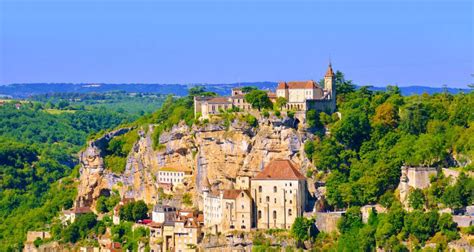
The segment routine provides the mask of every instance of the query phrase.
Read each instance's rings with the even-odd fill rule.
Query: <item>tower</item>
[[[335,76],[333,71],[331,62],[330,62],[324,78],[324,87],[330,94],[330,99],[335,99],[336,93],[335,80]]]

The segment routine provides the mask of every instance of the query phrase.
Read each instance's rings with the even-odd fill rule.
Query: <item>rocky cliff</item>
[[[222,123],[210,123],[203,125],[194,125],[190,127],[184,124],[175,125],[171,130],[160,134],[158,151],[153,149],[151,137],[155,128],[151,124],[148,129],[139,129],[139,139],[134,145],[127,158],[126,168],[123,174],[115,174],[104,167],[104,143],[116,136],[127,132],[131,129],[122,129],[109,133],[102,137],[89,143],[87,148],[80,155],[81,167],[77,203],[87,206],[92,206],[100,195],[109,193],[113,189],[117,189],[123,197],[132,197],[143,200],[148,203],[156,203],[159,185],[157,181],[158,177],[158,170],[163,167],[183,167],[192,169],[193,178],[185,182],[185,190],[191,192],[199,192],[201,188],[201,183],[206,177],[215,188],[232,188],[235,178],[240,175],[252,176],[259,172],[269,161],[275,158],[288,158],[301,165],[303,175],[310,163],[304,155],[303,143],[309,135],[292,127],[295,123],[288,119],[286,121],[265,119],[259,122],[259,127],[251,127],[245,122],[236,120],[226,126]]]

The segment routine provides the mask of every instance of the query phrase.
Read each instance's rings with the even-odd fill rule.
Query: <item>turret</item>
[[[331,95],[331,99],[335,99],[336,93],[335,80],[335,76],[332,67],[331,63],[330,62],[324,78],[324,87]]]

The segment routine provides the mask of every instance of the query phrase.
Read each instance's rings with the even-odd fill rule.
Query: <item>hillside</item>
[[[73,203],[69,196],[66,203],[58,203],[47,219],[50,227],[39,224],[26,226],[21,232],[43,228],[51,232],[53,238],[41,242],[58,241],[62,244],[96,244],[97,237],[118,236],[112,240],[122,243],[123,248],[137,249],[140,244],[148,248],[156,245],[148,236],[147,231],[137,234],[131,228],[132,222],[124,221],[117,225],[112,223],[113,209],[121,198],[132,198],[139,204],[143,202],[144,215],[157,202],[169,204],[185,209],[190,207],[203,211],[203,186],[209,183],[212,190],[234,189],[237,176],[253,177],[275,158],[288,159],[298,164],[308,186],[308,204],[304,206],[306,218],[301,219],[303,226],[314,221],[320,211],[342,211],[346,213],[337,223],[337,233],[310,231],[310,224],[303,233],[311,236],[298,236],[296,231],[252,231],[241,235],[258,250],[281,246],[279,239],[284,239],[286,246],[295,247],[306,241],[307,247],[355,251],[359,250],[372,251],[379,247],[388,250],[413,250],[431,243],[446,249],[448,243],[472,241],[473,228],[458,228],[450,215],[474,203],[474,181],[472,177],[474,153],[473,122],[474,93],[402,96],[398,88],[389,86],[385,92],[361,88],[357,90],[348,82],[336,84],[338,112],[331,115],[309,111],[303,120],[296,120],[300,115],[275,108],[259,111],[241,112],[229,110],[205,120],[198,120],[194,118],[193,97],[168,97],[160,109],[133,122],[118,125],[106,133],[95,134],[79,153],[79,167],[76,179],[67,180],[71,190],[78,190]],[[431,186],[423,189],[409,188],[408,199],[401,199],[399,188],[403,165],[442,168],[458,173],[457,179],[447,178],[441,173],[429,179]],[[72,225],[63,225],[57,215],[59,207],[88,206],[93,212]],[[187,169],[191,175],[183,180],[182,185],[170,190],[159,181],[158,173]],[[384,210],[370,216],[368,223],[362,221],[361,207],[375,203]],[[210,246],[221,241],[206,232],[206,239],[196,246]],[[37,203],[48,209],[52,207],[42,201]],[[140,220],[120,213],[122,217],[132,220]],[[68,173],[55,176],[54,181]],[[447,208],[452,209],[451,214],[444,212]],[[16,244],[9,240],[8,247]],[[35,161],[25,160],[28,165]],[[4,227],[3,236],[8,233]]]

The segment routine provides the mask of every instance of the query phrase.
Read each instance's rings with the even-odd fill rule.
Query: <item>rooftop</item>
[[[275,159],[270,162],[262,171],[253,178],[253,180],[302,180],[307,179],[299,172],[299,166],[293,162],[289,160],[285,159]]]
[[[296,81],[284,82],[280,82],[277,87],[277,89],[306,89],[321,88],[315,81],[311,80],[307,81]]]

